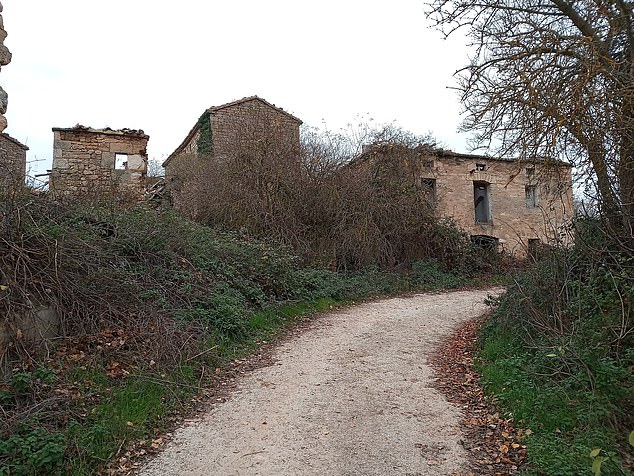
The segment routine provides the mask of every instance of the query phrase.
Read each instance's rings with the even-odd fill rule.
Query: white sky
[[[53,135],[51,127],[71,127],[78,123],[93,127],[143,129],[150,137],[148,149],[150,159],[163,160],[177,147],[204,109],[255,94],[301,118],[305,124],[336,129],[357,121],[360,114],[380,123],[394,122],[417,135],[430,132],[445,146],[459,152],[466,152],[466,136],[457,133],[460,108],[452,74],[468,62],[464,37],[443,40],[439,32],[428,28],[421,0],[205,0],[107,0],[4,0],[4,23],[9,37],[4,41],[13,54],[13,61],[0,72],[0,83],[9,95],[7,133],[29,146],[31,174],[51,168]]]

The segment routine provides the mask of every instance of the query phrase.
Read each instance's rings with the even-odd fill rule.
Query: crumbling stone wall
[[[12,55],[8,49],[4,44],[4,41],[7,36],[7,33],[4,28],[2,15],[0,15],[0,68],[10,63]],[[0,86],[0,132],[4,131],[7,126],[7,121],[4,115],[7,109],[8,97],[6,92]],[[3,10],[2,4],[0,2],[0,14]]]
[[[199,151],[199,142],[205,138],[210,141],[207,153],[217,159],[221,159],[246,153],[250,147],[269,147],[270,150],[276,149],[285,152],[279,156],[298,158],[299,152],[299,127],[303,121],[259,97],[253,96],[219,106],[209,108],[191,130],[184,140],[163,164],[168,182],[174,179],[180,159],[195,156]],[[201,125],[209,129],[203,131]]]
[[[441,215],[453,218],[459,226],[473,235],[483,235],[498,238],[506,251],[520,255],[526,254],[529,248],[529,240],[538,240],[544,243],[568,242],[569,238],[565,232],[565,227],[573,217],[571,166],[567,164],[552,162],[534,162],[530,163],[453,153],[448,151],[442,151],[428,159],[433,161],[432,169],[422,175],[436,180],[438,210]],[[476,222],[474,195],[474,186],[477,182],[487,186],[490,222]],[[528,203],[527,188],[533,188],[536,198],[533,203]]]
[[[412,149],[402,146],[378,145],[368,147],[360,157],[351,163],[350,168],[369,167],[387,158],[398,159],[421,182],[422,190],[430,195],[438,216],[453,219],[456,224],[472,236],[497,239],[503,250],[515,255],[522,256],[527,254],[534,240],[544,244],[569,243],[570,237],[565,230],[573,216],[571,166],[561,162],[524,162],[437,150],[427,147]],[[476,214],[476,189],[480,185],[486,198],[481,204],[480,212],[485,211],[486,220]]]
[[[26,171],[26,152],[29,148],[5,133],[0,133],[0,189],[7,188],[13,189],[21,187],[24,183]]]
[[[54,136],[54,151],[50,185],[51,189],[57,196],[75,198],[93,196],[97,198],[113,198],[119,201],[139,201],[143,199],[147,169],[147,143],[150,137],[141,130],[129,130],[94,129],[78,125],[73,128],[53,128]]]

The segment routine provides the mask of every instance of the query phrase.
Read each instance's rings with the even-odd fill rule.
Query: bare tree
[[[165,175],[165,171],[160,161],[156,159],[149,159],[147,166],[147,177],[162,177]]]
[[[428,15],[446,35],[467,26],[475,51],[469,65],[458,72],[458,86],[467,115],[463,129],[475,132],[475,145],[494,148],[496,153],[528,160],[537,157],[561,158],[570,161],[595,182],[603,212],[609,214],[612,223],[626,226],[619,232],[631,237],[634,218],[634,47],[633,3],[620,0],[484,0],[477,2],[465,0],[429,0]]]

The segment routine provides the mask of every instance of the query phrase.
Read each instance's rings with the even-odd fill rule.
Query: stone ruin
[[[4,44],[4,41],[7,36],[3,22],[2,16],[0,13],[0,67],[5,66],[10,63],[12,55],[8,49]],[[4,115],[7,109],[8,97],[7,93],[0,86],[0,132],[5,130],[7,126],[7,121]],[[0,5],[0,12],[1,13],[3,9],[1,2]]]
[[[54,136],[54,150],[50,184],[51,191],[59,198],[80,198],[113,199],[118,202],[133,203],[143,200],[147,170],[147,144],[150,137],[141,130],[126,129],[114,130],[109,128],[99,129],[78,125],[72,128],[53,128]]]

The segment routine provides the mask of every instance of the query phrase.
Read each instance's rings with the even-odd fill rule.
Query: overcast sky
[[[174,1],[152,0],[4,0],[4,22],[8,35],[5,43],[13,54],[13,61],[0,72],[0,83],[9,96],[7,133],[29,146],[31,173],[50,169],[52,158],[53,127],[71,127],[78,124],[96,127],[143,129],[150,137],[148,150],[150,159],[163,160],[178,146],[204,109],[255,94],[301,118],[308,125],[339,129],[363,116],[380,123],[393,122],[417,134],[432,133],[444,146],[460,152],[467,152],[465,136],[458,134],[460,105],[455,91],[453,73],[468,62],[464,37],[444,41],[440,33],[428,27],[421,0],[325,0],[313,1],[283,0],[184,0]]]

